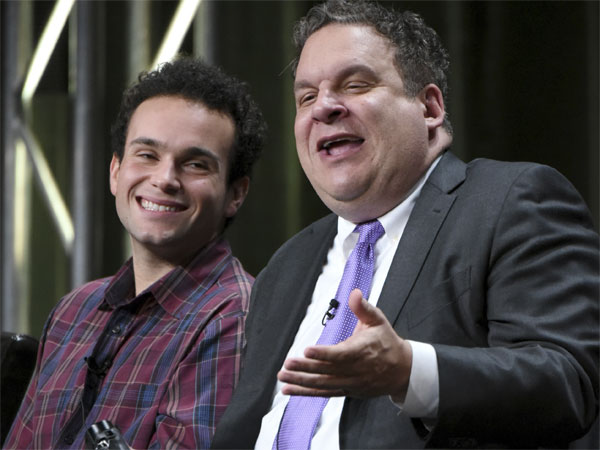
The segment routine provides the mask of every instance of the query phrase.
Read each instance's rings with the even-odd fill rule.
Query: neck
[[[134,253],[133,258],[133,265],[135,285],[135,294],[138,295],[147,288],[178,265],[159,258],[154,258],[142,257]]]
[[[438,156],[440,154],[448,148],[449,148],[452,142],[453,138],[445,128],[439,127],[435,136],[433,140],[430,145],[435,148],[435,152]]]
[[[132,255],[136,295],[138,295],[147,288],[166,274],[179,265],[184,264],[190,259],[186,256],[180,254],[178,258],[170,257],[167,255],[156,252],[143,245],[139,245],[136,241],[132,239]]]

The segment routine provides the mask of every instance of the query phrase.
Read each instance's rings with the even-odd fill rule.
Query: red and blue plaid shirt
[[[91,282],[65,296],[52,312],[45,326],[40,344],[36,369],[23,402],[5,444],[5,448],[36,449],[63,447],[81,448],[84,444],[86,429],[105,418],[117,426],[130,447],[138,449],[208,448],[216,426],[230,399],[239,374],[244,322],[253,280],[232,255],[229,245],[222,239],[209,245],[186,267],[177,267],[136,297],[131,259],[112,277]],[[88,368],[85,358],[93,354],[96,359],[107,362],[105,373],[101,378],[97,396],[85,420],[70,433],[64,429],[82,402],[82,393]]]

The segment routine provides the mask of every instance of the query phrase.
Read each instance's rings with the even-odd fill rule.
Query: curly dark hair
[[[128,128],[131,117],[138,106],[147,99],[159,96],[174,96],[201,103],[209,109],[225,114],[232,118],[235,126],[235,137],[229,160],[228,184],[244,176],[250,176],[252,167],[260,155],[266,137],[266,124],[259,108],[250,95],[246,84],[223,72],[220,68],[208,64],[199,59],[188,57],[181,57],[171,62],[163,63],[157,70],[140,73],[137,83],[125,90],[117,117],[111,129],[111,140],[113,153],[122,160]]]
[[[390,41],[396,49],[395,65],[404,83],[407,95],[415,97],[428,83],[435,83],[440,89],[447,105],[448,87],[447,76],[449,69],[449,55],[436,32],[425,23],[421,16],[409,11],[399,12],[385,8],[374,1],[354,0],[329,0],[311,8],[305,16],[297,22],[294,28],[293,38],[296,51],[296,58],[292,65],[293,76],[295,76],[300,54],[308,38],[319,29],[332,23],[370,26],[382,36]],[[453,132],[447,113],[444,119],[444,126],[449,133]]]

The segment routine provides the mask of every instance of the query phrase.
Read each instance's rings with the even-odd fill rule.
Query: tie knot
[[[357,226],[354,231],[359,231],[359,238],[358,242],[363,243],[374,244],[385,232],[384,228],[378,220],[374,220],[362,223]]]

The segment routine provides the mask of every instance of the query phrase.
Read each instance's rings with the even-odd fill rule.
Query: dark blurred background
[[[141,70],[150,68],[180,2],[174,1],[76,1],[71,7],[68,18],[32,97],[23,99],[21,94],[36,47],[58,1],[0,1],[2,37],[1,60],[2,88],[2,329],[39,336],[45,319],[60,297],[83,281],[113,274],[128,255],[128,247],[108,188],[109,132],[122,92]],[[453,149],[465,161],[478,157],[534,161],[554,166],[570,179],[588,203],[598,230],[599,79],[598,74],[598,2],[556,1],[534,2],[477,1],[427,2],[397,1],[384,4],[420,13],[439,33],[452,58],[449,107],[455,134]],[[297,162],[293,134],[294,107],[288,65],[294,56],[291,41],[291,26],[315,2],[297,1],[205,1],[200,4],[179,50],[208,59],[248,82],[264,112],[270,128],[268,144],[255,170],[249,198],[227,233],[235,252],[250,273],[256,275],[283,241],[327,211],[310,187]]]

